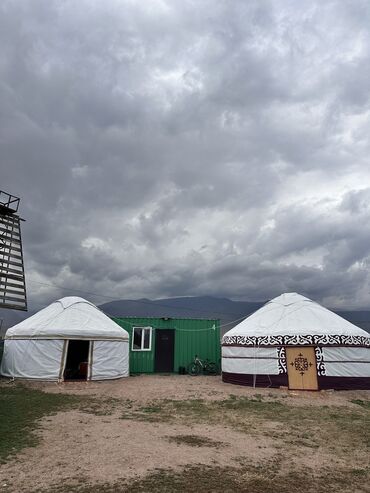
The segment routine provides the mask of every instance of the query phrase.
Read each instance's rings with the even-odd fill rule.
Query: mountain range
[[[199,297],[182,297],[152,300],[146,298],[134,300],[117,300],[102,304],[98,307],[109,316],[135,317],[161,317],[184,318],[201,318],[220,319],[222,334],[234,326],[241,320],[245,318],[263,305],[266,301],[255,302],[243,301],[235,301],[225,298],[219,298],[208,296],[203,296]],[[354,311],[347,310],[343,311],[333,310],[341,316],[349,321],[370,332],[370,310]],[[5,333],[6,329],[11,326],[32,315],[35,311],[23,312],[18,312],[2,309],[0,312],[0,320],[3,319],[2,327],[0,330],[0,335]]]
[[[204,296],[200,297],[183,297],[154,300],[145,299],[131,300],[118,300],[100,305],[100,309],[110,316],[165,317],[182,318],[203,318],[220,319],[221,325],[221,334],[226,332],[242,320],[261,307],[265,304],[267,300],[258,302],[240,301],[235,301],[225,298],[217,298],[209,296]],[[339,315],[362,328],[370,333],[370,311],[345,311],[331,310]]]

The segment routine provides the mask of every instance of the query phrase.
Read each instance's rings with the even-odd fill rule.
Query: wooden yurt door
[[[318,386],[316,362],[315,351],[313,347],[286,347],[286,355],[288,374],[288,381],[289,389],[302,390],[318,390]]]

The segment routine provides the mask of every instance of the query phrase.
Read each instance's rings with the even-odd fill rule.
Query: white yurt
[[[261,387],[273,387],[286,386],[292,389],[310,390],[327,389],[370,389],[370,334],[315,302],[296,293],[286,293],[271,300],[224,335],[222,339],[222,377],[224,382]]]
[[[65,297],[54,302],[50,305],[27,319],[7,330],[4,342],[4,351],[1,366],[0,373],[7,377],[58,381],[63,380],[99,380],[125,377],[129,375],[129,336],[127,332],[116,324],[93,304],[79,297]]]

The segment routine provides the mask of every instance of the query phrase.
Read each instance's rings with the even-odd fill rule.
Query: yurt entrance
[[[318,390],[318,384],[315,352],[314,347],[286,347],[286,355],[288,374],[288,381],[289,389],[296,390]]]
[[[64,380],[87,380],[88,374],[88,365],[89,357],[90,341],[82,340],[68,340],[67,350],[66,361],[64,373]]]

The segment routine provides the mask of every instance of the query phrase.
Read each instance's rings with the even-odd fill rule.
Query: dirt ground
[[[276,421],[266,421],[260,431],[249,434],[221,419],[188,419],[181,414],[170,419],[157,420],[135,419],[134,415],[127,419],[122,419],[122,410],[116,403],[121,401],[135,407],[142,406],[149,416],[151,411],[156,412],[155,402],[201,400],[220,402],[233,396],[273,402],[283,402],[285,406],[300,408],[315,408],[326,406],[350,409],[359,407],[350,401],[358,399],[370,400],[370,391],[323,392],[295,392],[284,389],[255,389],[222,383],[220,377],[206,377],[143,375],[124,379],[103,382],[37,383],[26,384],[49,393],[59,393],[93,397],[98,401],[112,402],[112,412],[90,413],[83,410],[73,409],[42,418],[41,426],[37,431],[41,441],[37,447],[24,449],[14,458],[0,467],[0,490],[15,492],[28,491],[54,491],[54,485],[82,480],[90,484],[101,484],[142,477],[153,471],[163,468],[178,470],[185,466],[198,465],[225,467],[245,462],[257,465],[281,456],[283,442],[274,436],[274,431],[279,425]],[[303,461],[310,470],[320,467],[345,467],[349,459],[318,446],[307,454],[295,453],[295,460]],[[204,441],[205,446],[194,446],[186,441],[190,436]],[[287,457],[285,467],[294,467],[294,459]]]
[[[286,403],[295,406],[317,405],[321,406],[326,403],[332,406],[354,406],[350,401],[354,399],[369,399],[370,391],[333,391],[307,392],[291,391],[284,389],[255,388],[223,383],[220,376],[200,376],[194,377],[187,375],[138,375],[127,379],[111,380],[95,382],[74,382],[52,383],[34,382],[29,385],[47,392],[86,395],[94,396],[99,398],[106,397],[129,399],[143,404],[156,399],[195,399],[218,400],[224,399],[231,395],[252,397],[259,394],[267,398],[284,398]]]

